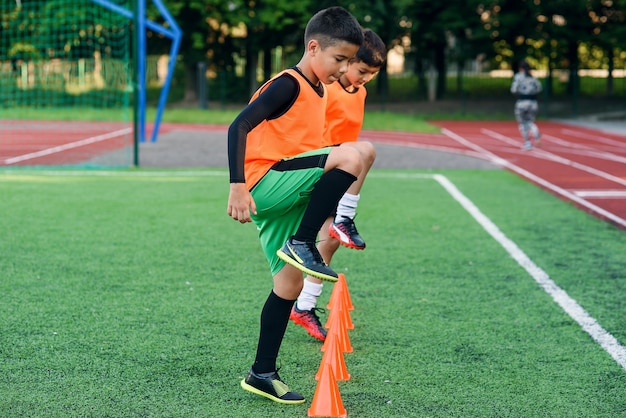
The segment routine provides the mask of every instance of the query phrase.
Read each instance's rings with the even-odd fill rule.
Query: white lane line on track
[[[3,163],[5,165],[11,165],[16,163],[41,157],[46,156],[79,147],[114,138],[131,133],[133,128],[126,128],[104,134],[98,135],[62,145],[44,149],[39,151],[5,159]]]
[[[605,147],[602,151],[586,145],[574,143],[552,135],[544,134],[541,139],[550,139],[550,143],[559,145],[564,147],[558,151],[565,153],[590,157],[623,163],[626,163],[626,158],[617,154],[626,152],[626,148],[617,148],[613,147],[609,149]]]
[[[626,198],[626,190],[574,190],[573,193],[580,197],[597,198]]]
[[[445,128],[441,132],[447,136],[475,151],[483,153],[486,157],[510,170],[515,172],[524,177],[561,196],[582,206],[599,215],[623,227],[626,227],[626,219],[620,217],[615,214],[604,209],[546,180],[493,154],[487,150],[467,140],[461,136]]]
[[[616,183],[621,185],[626,186],[626,180],[622,178],[586,165],[578,163],[568,159],[538,148],[535,148],[531,151],[524,151],[533,156],[539,157],[565,165],[570,166],[579,170],[584,171],[599,177]],[[512,142],[518,145],[520,144],[518,142],[511,138],[493,131],[487,129],[483,129],[480,131],[495,139],[508,143]]]
[[[581,138],[588,140],[599,142],[604,144],[611,145],[618,147],[626,151],[626,142],[619,141],[609,138],[597,135],[593,135],[588,133],[565,128],[560,130],[565,134]]]
[[[573,149],[568,147],[556,148],[552,147],[553,150],[564,154],[568,154],[575,155],[583,157],[589,157],[607,161],[617,162],[622,164],[626,164],[626,158],[612,153],[603,151],[587,150],[581,150]]]
[[[601,326],[592,316],[552,280],[547,273],[539,267],[483,213],[444,176],[440,175],[433,175],[434,179],[446,189],[451,195],[517,262],[553,299],[556,303],[592,337],[622,368],[626,370],[626,348],[620,344],[618,340]]]
[[[599,145],[591,146],[577,143],[566,140],[560,137],[548,134],[543,134],[542,138],[550,139],[550,142],[557,144],[569,149],[590,150],[594,150],[601,149],[608,153],[615,152],[617,153],[622,152],[626,152],[626,147],[605,146]]]
[[[387,139],[389,138],[374,137],[370,138],[366,137],[362,137],[361,139],[367,141],[377,144],[399,146],[411,148],[415,148],[434,151],[445,152],[463,155],[475,158],[485,159],[485,155],[478,153],[462,149],[443,146],[417,143],[396,138]]]

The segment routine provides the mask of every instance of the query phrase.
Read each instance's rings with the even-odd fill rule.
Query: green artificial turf
[[[283,406],[241,390],[239,384],[254,359],[260,310],[271,288],[271,279],[252,224],[242,225],[226,216],[228,181],[226,170],[136,170],[120,171],[3,171],[0,179],[0,417],[306,417],[317,383],[314,378],[322,359],[321,344],[290,323],[279,355],[283,380],[307,397],[305,405]],[[372,170],[363,188],[357,223],[369,246],[362,252],[341,248],[333,260],[333,267],[346,275],[354,310],[350,312],[355,329],[348,332],[354,352],[343,354],[351,380],[338,382],[343,405],[352,417],[614,417],[626,414],[626,371],[564,312],[552,299],[432,176],[433,172]],[[593,217],[505,171],[437,170],[446,177],[565,291],[623,345],[626,341],[626,272],[624,231]],[[325,307],[334,285],[326,283],[318,306]]]

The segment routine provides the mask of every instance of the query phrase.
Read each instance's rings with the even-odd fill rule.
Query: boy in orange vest
[[[349,60],[353,58],[363,40],[362,28],[351,14],[341,7],[331,7],[315,14],[307,24],[304,38],[305,52],[297,65],[280,73],[264,84],[230,126],[228,133],[228,147],[230,186],[227,211],[229,216],[240,223],[255,222],[262,248],[269,263],[274,285],[261,311],[260,330],[255,360],[247,375],[241,382],[243,389],[283,404],[298,404],[306,401],[302,395],[290,389],[277,374],[276,361],[288,322],[291,309],[303,286],[303,272],[331,282],[337,280],[337,275],[323,260],[315,244],[317,233],[349,187],[362,174],[363,162],[357,149],[349,147],[326,147],[323,141],[327,95],[325,84],[335,83],[347,70]]]
[[[361,250],[365,248],[366,244],[358,232],[354,223],[354,219],[362,185],[366,175],[375,160],[376,155],[374,147],[370,142],[357,141],[363,123],[365,101],[367,93],[364,85],[374,77],[385,63],[387,50],[386,46],[379,36],[370,29],[364,29],[364,42],[349,64],[348,71],[338,80],[328,87],[329,96],[326,111],[325,137],[329,145],[345,144],[356,149],[361,154],[364,165],[361,174],[340,200],[334,218],[328,218],[320,230],[318,249],[328,265],[340,244],[350,248]],[[305,328],[310,335],[322,341],[326,339],[326,332],[317,314],[316,302],[322,291],[322,280],[310,275],[305,279],[303,289],[292,309],[290,319]]]

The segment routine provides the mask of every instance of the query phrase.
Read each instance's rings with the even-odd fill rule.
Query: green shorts
[[[251,190],[251,194],[256,204],[257,214],[251,216],[257,227],[262,248],[269,263],[271,274],[274,275],[280,271],[285,263],[275,254],[297,230],[309,201],[313,188],[323,174],[326,161],[332,147],[328,147],[304,153],[291,158],[282,160],[274,165]]]

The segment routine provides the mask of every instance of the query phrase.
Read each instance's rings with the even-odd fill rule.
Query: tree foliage
[[[549,78],[555,70],[568,70],[571,83],[570,90],[574,91],[579,68],[609,69],[623,68],[626,60],[626,0],[450,0],[443,2],[420,0],[299,0],[162,0],[183,30],[180,61],[186,75],[187,98],[193,99],[196,93],[197,68],[198,62],[206,62],[210,76],[224,75],[235,84],[244,84],[240,91],[247,95],[291,57],[301,54],[304,28],[313,13],[330,6],[341,6],[351,11],[361,23],[377,32],[390,49],[400,46],[404,49],[411,69],[419,76],[422,93],[426,90],[425,73],[433,67],[438,74],[437,96],[442,97],[446,91],[446,75],[454,68],[458,70],[457,90],[461,90],[462,70],[471,62],[480,69],[514,68],[520,59],[528,59],[535,66],[549,71]],[[0,8],[0,33],[3,37],[2,56],[44,57],[50,55],[69,58],[87,55],[117,28],[103,26],[85,25],[85,19],[75,13],[68,0],[23,0],[16,2],[2,1]],[[148,54],[163,54],[169,52],[170,40],[148,30]],[[146,0],[148,18],[163,23],[158,10],[150,0]],[[382,69],[377,86],[384,89],[387,73]],[[612,90],[612,75],[607,80],[607,93]],[[282,50],[281,63],[272,58],[278,56],[277,49]],[[19,37],[8,38],[9,33],[20,33]],[[102,53],[115,54],[114,49]]]

